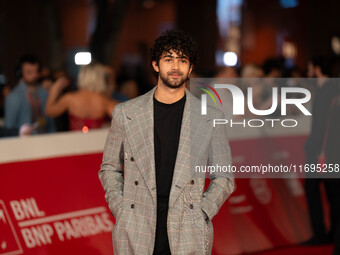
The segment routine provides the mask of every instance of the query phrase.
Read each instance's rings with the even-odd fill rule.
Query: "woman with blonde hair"
[[[85,130],[93,128],[101,128],[107,119],[107,116],[112,117],[112,113],[114,106],[119,102],[111,100],[107,94],[108,86],[106,80],[107,72],[104,66],[98,63],[94,63],[81,67],[78,76],[77,85],[79,89],[75,92],[66,93],[65,95],[61,96],[60,95],[63,89],[69,85],[69,80],[65,77],[61,77],[55,82],[50,90],[48,99],[46,105],[46,114],[51,117],[56,117],[67,111],[69,115],[70,130]]]

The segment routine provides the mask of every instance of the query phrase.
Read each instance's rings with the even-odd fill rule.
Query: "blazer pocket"
[[[204,211],[205,210],[201,209],[202,216],[204,223],[203,222],[204,226],[204,244],[205,254],[208,254],[209,246],[211,241],[211,237],[210,224],[211,224],[210,220],[207,215]]]
[[[115,225],[119,224],[118,223],[121,219],[123,211],[123,206],[121,206],[118,210],[116,216],[115,217],[115,221],[116,219]]]
[[[121,218],[121,215],[123,211],[123,206],[121,206],[117,213],[117,218]]]
[[[202,208],[201,207],[201,211],[203,216],[204,221],[206,224],[207,226],[209,224],[210,218],[209,220],[208,216]]]
[[[121,197],[117,203],[119,204],[113,208],[114,207],[110,207],[112,210],[111,209],[111,214],[113,215],[116,220],[117,221],[123,208],[123,197]],[[116,210],[113,210],[114,208]]]

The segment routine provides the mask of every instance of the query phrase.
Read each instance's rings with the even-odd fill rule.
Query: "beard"
[[[188,79],[189,81],[189,77],[187,74],[187,77],[182,77],[185,75],[181,72],[175,71],[171,72],[168,72],[166,75],[160,72],[159,73],[160,77],[162,81],[167,87],[175,89],[175,88],[179,88],[183,86]],[[176,75],[180,76],[176,79],[175,79],[170,76],[174,74],[178,74]]]

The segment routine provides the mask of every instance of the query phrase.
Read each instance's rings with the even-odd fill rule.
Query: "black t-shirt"
[[[167,232],[167,223],[168,205],[173,176],[176,160],[180,136],[181,127],[184,107],[186,99],[185,95],[178,101],[171,104],[167,104],[160,102],[154,97],[154,137],[155,159],[156,180],[157,192],[157,217],[156,234],[154,254],[170,254]]]

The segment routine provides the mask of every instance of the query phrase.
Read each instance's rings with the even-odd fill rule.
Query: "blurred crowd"
[[[136,68],[124,65],[116,72],[109,66],[94,62],[80,67],[77,78],[73,81],[66,71],[60,70],[53,71],[43,65],[35,55],[26,55],[21,57],[15,69],[17,80],[14,85],[0,84],[0,137],[26,135],[74,130],[81,130],[86,133],[89,129],[105,127],[109,126],[112,110],[117,103],[131,99],[148,91],[157,83],[148,64],[144,63]],[[276,78],[317,78],[340,77],[340,61],[336,59],[330,59],[323,57],[314,57],[303,71],[296,67],[287,68],[287,61],[283,58],[275,58],[267,59],[262,65],[248,64],[242,67],[221,67],[210,77],[223,78],[239,78],[254,79],[252,83],[245,86],[239,85],[246,95],[248,87],[252,87],[253,106],[259,110],[269,109],[272,103],[272,86],[282,86],[274,82]],[[319,85],[309,83],[297,82],[298,80],[290,79],[283,86],[296,86],[309,88],[313,95]],[[302,114],[296,107],[288,108],[288,115]],[[251,113],[246,111],[246,117],[251,117]],[[196,73],[193,77],[202,77]]]
[[[65,131],[80,130],[86,132],[90,129],[100,128],[109,126],[113,109],[116,104],[133,98],[147,91],[139,86],[146,83],[139,76],[131,77],[123,67],[117,77],[111,67],[95,62],[80,67],[77,77],[74,81],[67,72],[62,70],[52,71],[47,67],[43,66],[39,59],[33,55],[23,55],[15,68],[15,74],[17,81],[13,86],[6,84],[0,84],[0,137],[14,136],[18,136]]]

